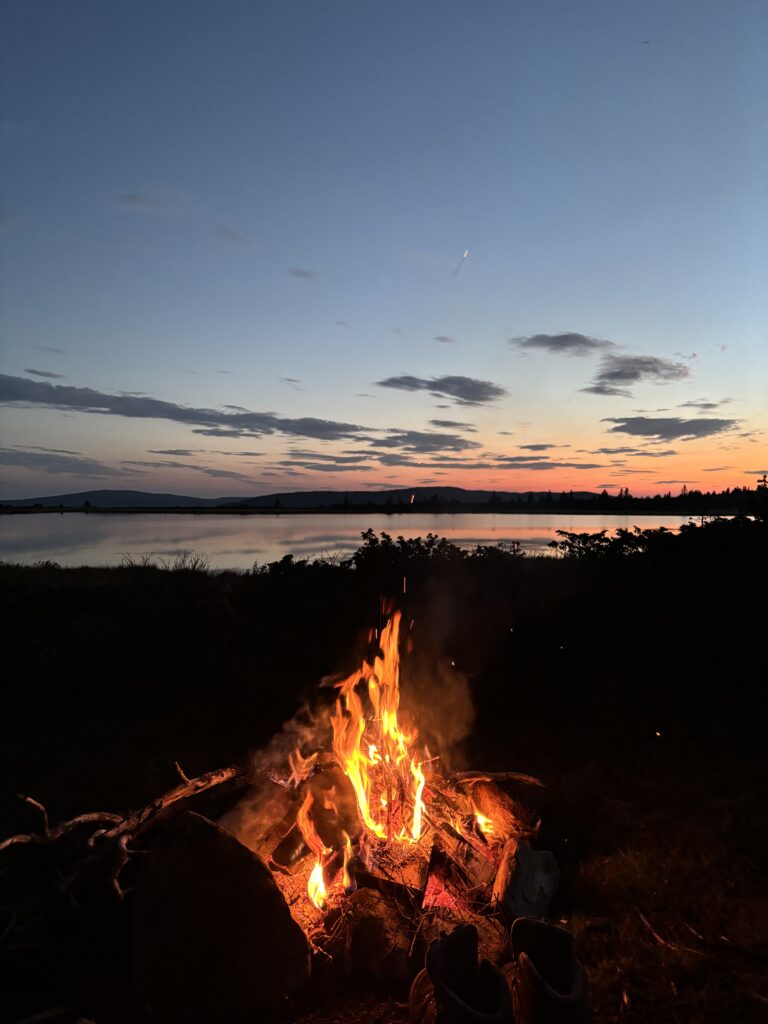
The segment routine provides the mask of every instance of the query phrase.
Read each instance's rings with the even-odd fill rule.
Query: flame
[[[327,901],[327,893],[324,880],[322,863],[317,861],[309,877],[308,886],[308,893],[312,902],[317,909],[323,909]]]
[[[345,843],[344,850],[343,873],[343,885],[345,892],[350,893],[356,890],[356,883],[350,870],[350,862],[353,856],[353,851],[351,841],[349,835],[345,832],[343,832]]]
[[[480,812],[476,810],[475,815],[478,826],[483,834],[487,836],[489,835],[493,835],[494,831],[494,826],[491,820]]]
[[[422,795],[425,783],[425,777],[423,773],[421,764],[413,759],[410,767],[411,773],[415,781],[414,806],[412,827],[411,833],[413,840],[417,842],[421,838],[422,824],[422,813],[424,809],[424,805],[422,799]]]
[[[325,859],[332,851],[326,848],[312,821],[311,812],[314,802],[313,792],[309,790],[297,813],[296,822],[306,844],[315,856],[315,864],[309,877],[307,889],[311,901],[318,909],[322,909],[327,901],[327,891],[325,885],[323,870]]]
[[[372,666],[366,663],[357,671],[338,684],[340,695],[331,719],[334,753],[354,789],[359,815],[365,828],[378,839],[417,842],[422,835],[424,807],[422,798],[425,782],[421,759],[411,752],[418,733],[406,733],[399,724],[399,637],[401,613],[395,610],[379,637],[381,654],[376,657]],[[368,701],[372,713],[366,713],[358,688],[361,682],[366,682]]]

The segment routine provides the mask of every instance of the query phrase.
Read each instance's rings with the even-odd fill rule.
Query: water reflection
[[[126,555],[134,557],[150,554],[160,558],[172,558],[186,549],[210,556],[212,569],[249,569],[255,562],[266,563],[292,553],[297,559],[349,554],[360,546],[362,533],[369,529],[411,539],[432,532],[463,546],[518,541],[526,551],[544,553],[558,529],[594,532],[603,529],[665,526],[674,530],[689,519],[684,516],[516,515],[360,514],[338,515],[204,515],[52,514],[4,516],[0,520],[0,559],[28,564],[49,559],[64,565],[118,565]]]

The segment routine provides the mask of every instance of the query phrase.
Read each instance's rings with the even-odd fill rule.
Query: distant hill
[[[415,503],[421,504],[435,500],[440,504],[456,503],[472,505],[523,499],[534,502],[547,498],[548,492],[514,492],[479,490],[467,490],[455,487],[416,487],[383,491],[298,491],[250,497],[201,498],[172,494],[106,489],[23,499],[6,499],[0,503],[0,507],[25,507],[36,506],[49,507],[82,508],[86,502],[94,508],[215,508],[266,508],[305,509],[378,506],[388,507],[410,504],[412,494]],[[590,492],[573,492],[574,500],[586,500],[598,496]]]
[[[15,507],[40,505],[44,507],[82,507],[86,501],[92,506],[106,508],[118,507],[122,508],[145,507],[188,507],[214,506],[226,499],[207,499],[181,495],[125,490],[115,490],[106,489],[23,499],[5,499],[0,502],[0,507],[5,506]]]

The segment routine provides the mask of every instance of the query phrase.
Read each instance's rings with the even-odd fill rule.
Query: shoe
[[[519,918],[512,923],[511,942],[515,962],[504,967],[503,972],[511,990],[513,1011],[515,1024],[581,1024],[588,1019],[588,984],[585,969],[573,953],[573,936],[566,929],[529,918]]]
[[[411,987],[409,999],[409,1011],[413,1024],[513,1024],[511,995],[503,975],[487,959],[478,963],[478,934],[474,925],[461,925],[431,944],[426,957],[426,968],[417,975]]]

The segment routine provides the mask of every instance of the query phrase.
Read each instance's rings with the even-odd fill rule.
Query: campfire
[[[393,608],[382,630],[370,632],[372,656],[349,676],[327,684],[337,691],[332,708],[289,754],[284,765],[273,768],[253,784],[250,794],[220,822],[266,861],[290,909],[317,953],[331,954],[330,942],[339,921],[362,901],[354,895],[360,889],[376,891],[378,906],[395,906],[400,928],[412,946],[419,931],[427,938],[436,925],[472,921],[490,946],[503,941],[503,929],[496,918],[513,870],[518,844],[530,840],[537,826],[528,810],[502,788],[505,782],[539,786],[538,780],[516,773],[448,772],[439,752],[422,745],[417,724],[405,721],[400,706],[401,644],[405,647],[402,612]]]
[[[42,832],[14,835],[0,842],[0,852],[16,847],[18,869],[50,871],[55,891],[70,894],[74,935],[93,935],[91,955],[97,960],[125,947],[125,927],[132,930],[131,982],[139,1019],[251,1020],[256,1011],[282,1008],[287,997],[331,998],[345,978],[404,998],[431,941],[457,924],[470,923],[477,929],[481,954],[494,962],[508,960],[508,922],[516,916],[543,916],[556,880],[556,866],[528,845],[539,824],[520,798],[520,788],[542,785],[524,774],[450,770],[447,753],[430,738],[440,732],[426,721],[424,743],[412,716],[401,708],[401,654],[412,646],[401,612],[389,608],[384,626],[371,634],[368,655],[351,675],[322,683],[334,696],[306,721],[297,716],[247,770],[230,766],[190,780],[177,764],[182,783],[143,808],[128,815],[92,811],[52,828],[42,803],[24,798],[42,817]]]

